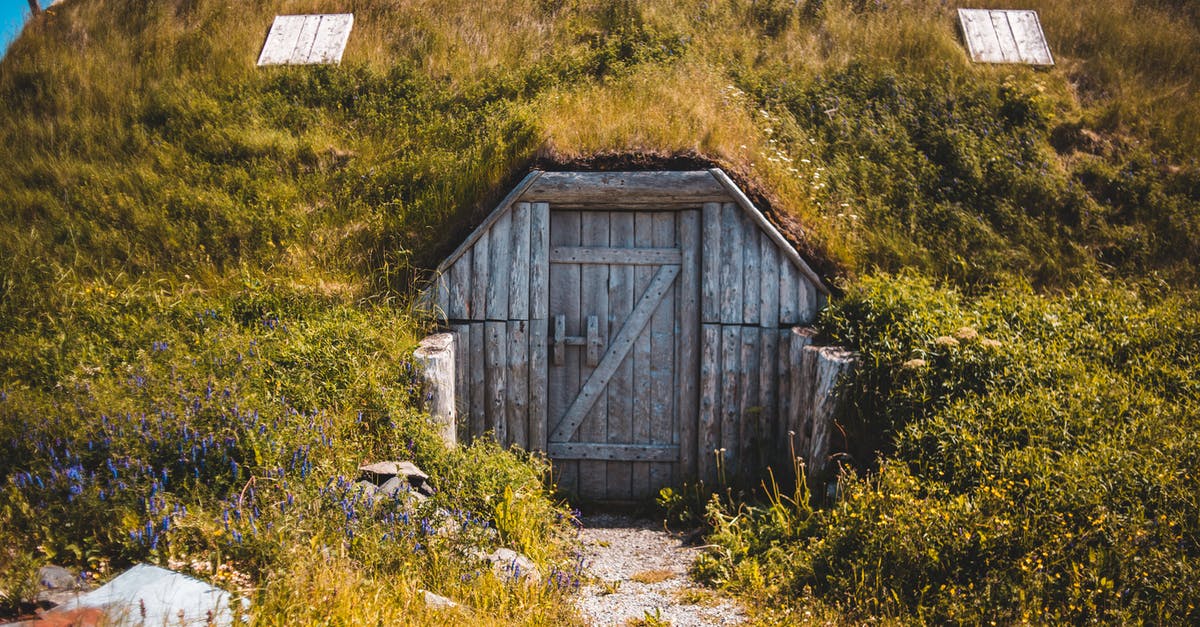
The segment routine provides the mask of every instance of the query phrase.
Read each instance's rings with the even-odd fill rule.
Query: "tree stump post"
[[[428,337],[421,341],[418,348],[413,354],[423,373],[425,408],[434,418],[438,432],[447,447],[457,446],[457,422],[455,376],[455,357],[456,345],[454,333],[440,333]]]

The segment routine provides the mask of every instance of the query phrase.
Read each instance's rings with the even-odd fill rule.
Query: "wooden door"
[[[547,400],[548,448],[561,486],[587,499],[641,499],[676,481],[694,454],[699,332],[698,289],[698,211],[634,211],[556,210],[551,206],[550,225]]]

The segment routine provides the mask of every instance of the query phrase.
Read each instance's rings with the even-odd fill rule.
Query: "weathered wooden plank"
[[[1004,62],[1009,63],[1020,62],[1020,54],[1008,20],[1006,12],[1000,11],[991,11],[989,16],[993,26],[1000,53]]]
[[[831,437],[837,412],[844,396],[845,388],[842,381],[852,373],[855,359],[854,354],[838,347],[808,347],[806,350],[818,353],[814,386],[812,421],[812,434],[810,442],[811,478],[818,480],[824,479],[827,472],[834,469],[829,467],[829,453],[831,449]]]
[[[425,408],[433,419],[438,434],[447,447],[457,446],[457,422],[455,376],[456,346],[455,333],[438,333],[423,339],[413,354],[414,360],[420,367],[425,390],[424,398]]]
[[[533,203],[531,207],[530,224],[530,234],[529,303],[531,319],[548,319],[549,279],[549,265],[548,258],[550,231],[549,205],[545,203]]]
[[[469,307],[471,320],[484,320],[487,316],[488,290],[491,279],[489,272],[490,266],[490,234],[486,231],[478,235],[471,257],[472,284],[471,289],[471,297]]]
[[[650,443],[652,389],[650,373],[653,357],[651,350],[650,332],[643,332],[637,336],[633,350],[634,365],[633,406],[633,443]],[[649,212],[637,212],[634,217],[634,234],[635,246],[642,248],[653,248],[653,214]],[[633,463],[631,469],[631,494],[634,499],[647,498],[650,494],[649,463]],[[650,285],[655,272],[653,268],[646,266],[634,267],[634,290],[635,297],[645,292]]]
[[[777,364],[777,412],[774,418],[775,422],[774,434],[777,442],[781,460],[787,462],[784,467],[790,467],[793,443],[789,430],[789,418],[791,414],[791,375],[792,365],[790,352],[792,328],[777,329],[778,345],[776,358]]]
[[[701,321],[705,324],[720,322],[721,306],[720,308],[721,296],[720,282],[721,274],[721,250],[722,215],[720,202],[704,203],[701,216],[703,244],[701,250],[702,267],[700,276],[701,286]]]
[[[563,335],[572,330],[578,335],[580,296],[580,266],[571,264],[549,264],[549,310],[556,323],[552,332],[557,336],[561,327]],[[574,351],[569,357],[565,345],[555,342],[555,356],[548,370],[549,387],[548,400],[548,431],[561,420],[579,388],[579,358]],[[580,245],[580,212],[551,211],[550,245]],[[557,352],[563,352],[562,360],[558,359]],[[556,324],[560,318],[563,324]]]
[[[531,208],[529,203],[520,202],[513,204],[510,231],[509,263],[511,268],[508,285],[508,320],[528,320],[530,316],[529,304],[530,256],[530,217]]]
[[[710,486],[716,486],[717,477],[716,458],[719,453],[721,437],[721,423],[720,402],[722,357],[721,352],[721,329],[718,325],[704,324],[701,329],[700,367],[697,449],[696,459],[698,476]]]
[[[545,451],[547,446],[547,358],[548,354],[547,339],[547,319],[533,319],[529,323],[529,388],[528,396],[529,402],[528,415],[528,449],[536,451]]]
[[[758,427],[757,431],[759,439],[758,456],[761,464],[773,463],[777,458],[780,451],[779,441],[775,436],[777,428],[778,359],[778,330],[774,328],[761,328],[759,335],[759,399],[761,408],[758,414]]]
[[[828,295],[829,291],[823,284],[819,277],[775,227],[753,204],[741,189],[718,167],[708,170],[721,184],[743,211],[745,216],[756,223],[778,246],[778,250],[783,257],[790,260],[798,270],[812,281],[822,293]]]
[[[765,328],[775,328],[779,326],[780,308],[780,289],[779,277],[780,273],[778,249],[773,241],[763,232],[757,232],[759,241],[761,262],[760,271],[759,305],[760,325]]]
[[[760,444],[760,433],[758,429],[758,418],[762,409],[759,394],[759,329],[751,327],[742,327],[741,332],[740,383],[739,434],[740,446],[739,450],[740,464],[746,479],[757,475],[759,460],[757,454]]]
[[[433,316],[440,322],[445,322],[448,318],[447,314],[449,305],[448,277],[443,274],[435,277],[433,286],[434,304]]]
[[[310,64],[340,64],[354,21],[353,14],[328,14],[319,16],[320,22],[310,50],[303,62]],[[301,62],[298,58],[294,62]]]
[[[487,430],[486,424],[487,390],[486,386],[485,335],[484,322],[473,322],[469,326],[471,354],[470,359],[469,384],[471,390],[470,401],[470,425],[472,439],[481,437]]]
[[[297,45],[306,16],[302,15],[281,15],[275,17],[257,62],[258,66],[281,64],[287,64],[292,62],[292,55]]]
[[[1040,20],[1036,11],[1026,10],[1008,10],[1009,23],[1016,41],[1021,61],[1025,63],[1037,65],[1054,65],[1054,61],[1040,24]]]
[[[734,203],[724,203],[722,207],[720,278],[721,294],[720,298],[721,316],[720,321],[724,324],[741,324],[743,312],[742,294],[743,282],[743,272],[742,237],[744,233],[739,209]]]
[[[788,358],[789,388],[788,413],[786,421],[790,445],[794,448],[796,454],[804,457],[807,464],[807,436],[802,432],[806,419],[806,414],[811,408],[811,397],[804,367],[804,349],[811,345],[815,334],[811,329],[797,327],[788,330]]]
[[[552,442],[567,442],[582,422],[585,415],[593,407],[613,373],[632,347],[637,336],[641,334],[658,304],[670,289],[679,270],[678,266],[663,266],[656,274],[650,285],[640,298],[627,322],[610,342],[609,347],[599,365],[591,372],[576,398],[555,429],[551,437]]]
[[[470,407],[470,324],[462,323],[451,327],[456,336],[455,367],[456,410],[458,418],[458,425],[457,438],[463,442],[469,442],[471,437]]]
[[[1003,62],[1003,57],[989,10],[983,9],[958,9],[959,19],[968,48],[973,59],[980,62]]]
[[[529,371],[529,344],[528,321],[523,320],[507,321],[507,371],[505,380],[507,425],[506,430],[508,442],[529,449],[528,423]]]
[[[676,423],[678,428],[680,455],[680,474],[688,481],[694,481],[698,471],[696,457],[699,394],[698,385],[700,351],[699,294],[699,282],[700,264],[699,256],[700,232],[700,215],[697,210],[680,212],[678,219],[678,242],[683,255],[679,280],[677,308],[678,330],[676,367],[677,385],[679,402]]]
[[[630,355],[621,361],[608,386],[607,393],[608,419],[607,444],[626,444],[632,442],[633,409],[633,368],[634,356]],[[633,308],[636,295],[634,283],[634,267],[629,265],[612,265],[609,271],[609,336],[614,337],[627,320]],[[616,500],[627,500],[632,498],[631,484],[632,466],[626,461],[612,462],[607,465],[607,497]],[[616,248],[629,248],[635,245],[634,228],[634,213],[613,211],[610,215],[610,245]]]
[[[580,391],[580,396],[591,391],[587,386],[595,369],[599,366],[600,348],[608,345],[607,324],[601,329],[598,320],[608,320],[608,265],[583,265],[581,269],[581,314],[586,320],[588,343],[584,351],[584,363],[580,370],[581,381],[586,381]],[[601,443],[606,441],[607,423],[607,398],[605,392],[611,372],[597,386],[591,399],[591,407],[583,412],[583,422],[577,430],[575,441]],[[610,229],[608,212],[589,211],[582,214],[581,223],[581,247],[603,248],[609,246]],[[604,498],[607,488],[606,463],[589,460],[580,462],[580,493],[586,498]],[[573,438],[566,437],[557,441],[567,441]]]
[[[725,325],[721,328],[721,386],[719,407],[721,423],[721,462],[724,466],[724,478],[731,479],[739,471],[738,452],[740,448],[740,433],[739,426],[741,406],[740,373],[741,339],[741,327],[733,325]]]
[[[801,315],[799,304],[799,297],[796,292],[799,285],[798,272],[792,264],[785,260],[780,264],[779,283],[779,325],[784,326],[790,326],[800,323]]]
[[[652,365],[651,371],[652,389],[651,442],[655,444],[674,444],[679,436],[676,426],[677,401],[679,392],[676,357],[678,346],[676,303],[679,287],[678,281],[663,296],[650,321]],[[653,219],[653,243],[657,248],[676,247],[676,220],[682,213],[655,212]],[[650,486],[652,491],[671,483],[673,467],[665,463],[653,463],[650,467]]]
[[[498,219],[505,211],[543,172],[539,170],[533,170],[505,196],[497,206],[473,232],[435,269],[440,272],[454,263],[468,250],[474,247],[477,240],[487,233],[492,223]]]
[[[798,392],[793,390],[793,401],[798,404],[798,410],[797,446],[805,460],[807,467],[811,471],[815,462],[811,455],[812,429],[813,425],[814,395],[816,376],[819,354],[816,347],[809,345],[802,348],[799,361]]]
[[[680,264],[683,253],[677,248],[655,248],[643,249],[624,247],[597,248],[593,247],[553,247],[550,252],[550,261],[556,263],[648,265]],[[613,212],[613,216],[626,215],[632,218],[632,214],[624,214]]]
[[[471,251],[467,251],[466,255],[457,263],[449,267],[445,272],[448,277],[448,303],[446,313],[449,319],[455,321],[464,321],[470,319],[471,282],[472,266]]]
[[[762,234],[756,224],[747,219],[742,219],[743,234],[742,238],[743,248],[743,266],[742,270],[744,277],[741,323],[749,325],[758,325],[760,320],[760,290],[762,278],[760,261],[761,251],[760,239]]]
[[[623,199],[629,198],[641,203],[656,204],[689,203],[698,205],[704,202],[729,200],[729,194],[712,175],[704,171],[682,172],[546,172],[522,195],[523,199],[549,202],[558,206],[575,206],[623,204]]]
[[[321,21],[321,15],[306,15],[302,25],[290,58],[289,63],[301,64],[306,63],[311,52]]]
[[[485,427],[492,431],[497,442],[507,445],[507,398],[505,389],[507,366],[507,322],[489,321],[484,326],[485,334],[484,341],[486,390],[485,419]]]
[[[565,442],[551,444],[549,451],[555,459],[566,459],[608,461],[619,461],[623,463],[611,465],[629,469],[629,462],[650,462],[669,463],[677,461],[679,454],[678,446],[670,444],[621,444]]]
[[[796,285],[794,289],[797,296],[798,323],[807,325],[812,323],[819,312],[819,304],[818,293],[812,282],[802,275],[797,274],[796,279]]]
[[[509,253],[510,249],[510,231],[512,223],[512,211],[505,211],[491,227],[489,263],[489,280],[487,288],[487,319],[493,321],[508,321],[508,306],[509,284],[513,260]]]

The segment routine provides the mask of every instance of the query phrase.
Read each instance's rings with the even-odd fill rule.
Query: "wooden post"
[[[812,479],[822,479],[829,468],[827,468],[834,420],[845,396],[843,379],[851,374],[855,359],[854,354],[839,347],[826,346],[822,347],[809,347],[804,350],[816,352],[815,379],[812,383],[813,387],[812,406],[812,427],[808,458],[810,483]]]
[[[414,358],[422,368],[425,391],[426,408],[435,421],[438,432],[447,447],[457,446],[456,422],[457,414],[455,404],[456,397],[455,384],[455,333],[440,333],[428,337],[421,341],[418,348],[414,353]]]

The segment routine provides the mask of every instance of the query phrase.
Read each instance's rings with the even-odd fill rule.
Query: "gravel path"
[[[665,531],[660,523],[611,514],[583,516],[581,534],[588,573],[595,579],[581,590],[578,605],[581,612],[595,625],[627,625],[639,620],[654,618],[669,622],[673,627],[740,624],[744,617],[741,608],[730,600],[692,582],[686,573],[698,550],[681,544],[682,535]]]

